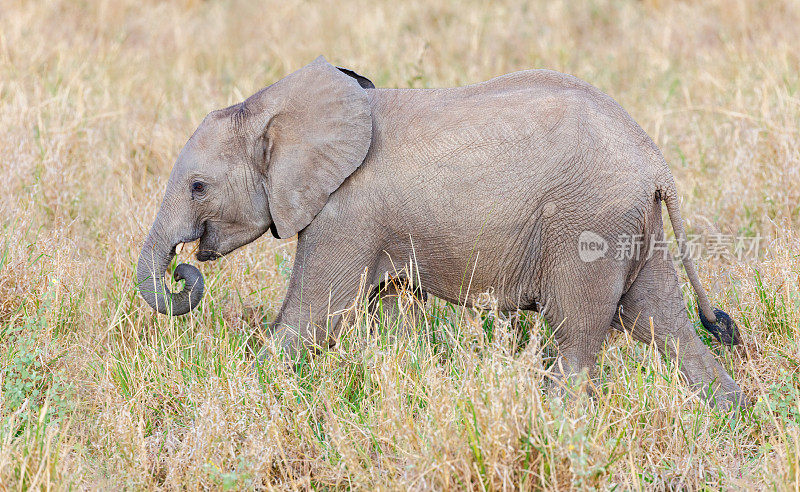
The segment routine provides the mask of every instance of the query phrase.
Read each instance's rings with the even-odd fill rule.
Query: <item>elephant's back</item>
[[[460,87],[428,89],[376,89],[369,91],[374,113],[399,135],[408,134],[410,140],[423,142],[432,135],[444,133],[459,133],[466,138],[504,133],[514,135],[545,138],[554,132],[571,133],[573,138],[589,136],[600,144],[606,141],[641,147],[648,153],[659,151],[647,134],[636,122],[612,97],[590,84],[574,76],[546,69],[536,69],[510,73],[482,82]]]
[[[568,106],[582,106],[593,112],[598,111],[630,123],[634,120],[613,98],[588,82],[571,75],[547,69],[533,69],[509,73],[484,81],[459,87],[420,89],[386,89],[382,88],[371,90],[370,95],[373,99],[390,101],[388,106],[403,107],[403,111],[426,108],[433,111],[441,109],[445,109],[457,111],[461,108],[476,109],[481,108],[490,110],[495,106],[510,103],[515,107],[520,109],[529,106],[538,106],[548,110],[555,103]],[[588,113],[583,116],[592,116]]]
[[[545,186],[574,187],[607,185],[609,181],[624,186],[638,182],[651,183],[664,172],[660,152],[644,130],[608,95],[576,77],[549,70],[528,70],[505,75],[480,83],[462,87],[438,89],[378,89],[370,91],[374,125],[372,156],[385,161],[392,167],[391,173],[433,173],[461,175],[468,183],[476,172],[480,181],[506,180],[511,187],[532,182]]]

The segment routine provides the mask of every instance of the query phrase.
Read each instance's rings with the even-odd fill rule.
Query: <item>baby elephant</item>
[[[141,251],[137,271],[141,295],[157,312],[183,316],[200,303],[204,281],[197,267],[180,263],[173,274],[187,285],[175,294],[165,287],[164,274],[179,245],[199,239],[198,261],[213,260],[257,239],[268,230],[278,239],[298,235],[296,257],[286,297],[270,330],[290,355],[303,346],[328,343],[329,328],[336,329],[341,313],[363,290],[362,277],[369,288],[379,288],[388,276],[402,276],[402,265],[413,263],[414,277],[427,292],[450,302],[469,305],[477,293],[493,292],[501,310],[539,310],[556,330],[559,376],[571,377],[586,369],[592,375],[604,339],[612,328],[628,330],[638,341],[653,343],[668,357],[677,358],[687,381],[713,403],[729,406],[741,403],[741,390],[698,337],[688,319],[672,260],[665,255],[661,202],[665,203],[681,249],[685,270],[695,291],[703,326],[725,344],[739,343],[736,324],[723,311],[712,308],[684,246],[685,236],[674,181],[661,153],[652,140],[612,98],[577,78],[548,70],[522,71],[466,87],[439,89],[376,89],[367,79],[351,71],[334,67],[321,57],[240,103],[208,114],[182,150],[170,175],[162,204]]]

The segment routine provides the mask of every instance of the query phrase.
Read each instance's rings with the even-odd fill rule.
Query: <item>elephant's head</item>
[[[175,280],[186,280],[182,291],[174,293],[165,286],[164,276],[178,245],[200,239],[197,259],[205,261],[217,258],[255,240],[270,228],[280,238],[290,237],[307,226],[324,206],[328,198],[363,161],[371,144],[372,120],[365,87],[372,85],[367,79],[334,67],[321,58],[257,93],[242,103],[208,114],[182,150],[171,173],[160,209],[145,241],[137,265],[139,291],[151,307],[164,314],[183,315],[199,304],[203,294],[203,278],[197,267],[181,263],[174,271]]]

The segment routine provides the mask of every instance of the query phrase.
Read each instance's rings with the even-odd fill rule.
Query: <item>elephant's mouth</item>
[[[202,262],[209,261],[217,259],[223,255],[216,252],[207,250],[199,250],[196,255],[197,260]]]
[[[199,249],[195,255],[196,259],[202,262],[209,261],[217,259],[223,255],[211,250],[203,250]],[[173,247],[173,251],[175,255],[179,255],[182,251],[185,245],[186,245],[197,240],[197,237],[196,239],[183,241],[178,243]]]
[[[202,240],[206,235],[207,228],[204,222],[196,233],[183,239],[175,244],[172,249],[174,255],[179,255],[185,247],[196,241],[200,240],[200,244],[196,247],[198,250],[196,256],[197,259],[201,261],[206,261],[209,259],[214,259],[216,258],[206,257],[205,253],[211,253],[208,251],[199,250],[202,246]]]
[[[203,223],[201,229],[201,233],[194,239],[199,239],[197,250],[195,255],[197,260],[203,262],[215,260],[227,255],[241,246],[250,243],[262,235],[266,229],[262,230],[253,229],[248,227],[229,223],[222,223],[209,220]]]
[[[224,255],[217,251],[214,243],[217,243],[215,231],[209,227],[208,222],[203,222],[201,233],[194,239],[199,239],[198,250],[196,254],[196,260],[203,262],[215,260]]]

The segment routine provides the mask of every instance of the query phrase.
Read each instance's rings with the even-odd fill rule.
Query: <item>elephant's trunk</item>
[[[176,267],[173,275],[176,280],[185,280],[185,286],[180,292],[174,293],[168,289],[164,282],[164,274],[175,253],[175,245],[168,242],[155,240],[152,230],[144,244],[137,265],[137,277],[139,290],[142,296],[152,308],[162,314],[170,314],[174,316],[178,316],[186,314],[199,305],[204,293],[204,282],[201,272],[195,266],[183,263]]]

